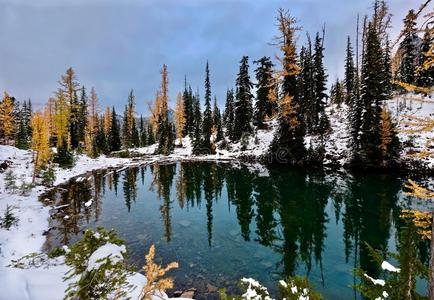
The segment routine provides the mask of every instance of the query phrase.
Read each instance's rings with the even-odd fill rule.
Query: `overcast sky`
[[[364,14],[370,12],[372,1],[365,0],[156,0],[134,0],[113,1],[91,0],[39,0],[35,1],[19,0],[0,0],[0,90],[6,90],[20,100],[30,97],[36,105],[41,105],[57,90],[59,77],[70,65],[76,71],[79,81],[88,88],[95,87],[102,107],[114,105],[120,111],[126,102],[129,89],[134,89],[139,113],[147,114],[147,101],[153,99],[160,82],[160,70],[163,63],[168,65],[170,98],[173,107],[177,92],[183,89],[185,74],[194,89],[198,88],[202,96],[206,60],[209,60],[211,76],[212,93],[218,97],[219,105],[223,106],[226,89],[233,86],[241,57],[248,54],[250,62],[265,55],[274,57],[276,50],[269,44],[276,33],[275,20],[277,8],[281,7],[289,10],[298,20],[304,31],[314,35],[326,23],[325,56],[325,65],[330,76],[328,81],[334,81],[337,76],[343,77],[343,62],[347,35],[355,36],[357,13]],[[403,18],[409,9],[419,7],[421,0],[389,0],[393,17],[392,37],[400,30]],[[305,37],[299,37],[299,46]]]

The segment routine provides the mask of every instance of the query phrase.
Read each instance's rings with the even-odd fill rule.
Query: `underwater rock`
[[[191,221],[187,220],[181,220],[177,223],[184,227],[189,227],[191,225]]]

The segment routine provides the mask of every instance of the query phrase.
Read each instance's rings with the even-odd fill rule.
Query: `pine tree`
[[[317,32],[315,43],[315,49],[313,69],[314,69],[315,97],[315,107],[314,122],[315,132],[320,134],[324,134],[329,127],[329,123],[327,115],[325,113],[325,103],[327,95],[325,94],[326,88],[326,80],[327,76],[325,73],[323,62],[323,51],[324,51],[322,39]]]
[[[417,84],[419,86],[428,88],[434,86],[434,65],[433,61],[434,57],[433,51],[434,43],[434,29],[429,30],[428,27],[425,31],[422,42],[420,48],[420,55],[418,61],[418,66],[416,70]]]
[[[346,94],[345,101],[347,105],[350,105],[354,100],[355,94],[354,96],[355,75],[356,77],[353,55],[354,57],[353,50],[351,44],[350,38],[348,35],[346,52],[345,67],[345,80],[344,78],[345,86],[345,90]]]
[[[417,55],[416,48],[417,36],[416,19],[416,15],[414,10],[410,10],[404,20],[404,38],[399,46],[399,50],[401,54],[401,61],[398,70],[398,80],[410,84],[415,84],[416,65],[417,61],[416,60]]]
[[[15,132],[15,127],[14,104],[14,99],[7,94],[9,93],[4,92],[4,96],[0,104],[0,134],[3,139],[5,144],[8,144],[10,140],[14,138]]]
[[[312,53],[312,45],[311,40],[309,35],[307,35],[307,46],[301,48],[300,55],[300,71],[297,78],[298,84],[297,88],[299,93],[299,111],[303,117],[302,118],[306,126],[309,131],[313,131],[315,123],[317,113],[316,106],[314,72],[314,56]]]
[[[383,55],[378,34],[372,22],[369,22],[366,34],[366,48],[363,60],[361,84],[361,100],[362,108],[360,133],[359,137],[360,141],[360,149],[358,155],[361,161],[374,163],[380,159],[379,155],[378,146],[380,143],[380,135],[379,128],[381,108],[383,97],[383,93],[382,89],[384,73],[383,69],[384,65],[377,62],[382,61]]]
[[[239,72],[237,76],[236,83],[236,90],[234,106],[234,117],[233,140],[239,141],[242,135],[252,133],[252,128],[251,124],[253,111],[252,102],[253,97],[251,93],[252,83],[251,83],[248,71],[249,67],[248,60],[248,56],[243,56],[240,62],[240,67]]]
[[[154,132],[151,124],[148,124],[147,129],[148,133],[147,134],[148,141],[147,139],[147,145],[151,145],[155,144],[155,141]]]
[[[185,77],[185,85],[183,95],[184,106],[185,124],[184,129],[183,136],[189,135],[193,132],[194,126],[193,105],[193,96],[191,87],[190,85],[187,89],[187,81]]]
[[[333,84],[330,90],[330,99],[331,103],[335,104],[340,105],[345,102],[346,98],[346,94],[345,94],[343,85],[339,79],[340,78],[337,78],[335,84]]]
[[[304,126],[300,110],[300,106],[297,89],[297,76],[300,72],[300,68],[297,64],[296,46],[295,42],[296,38],[296,33],[299,29],[296,25],[296,20],[281,8],[278,12],[278,28],[281,34],[276,37],[276,44],[283,53],[283,58],[280,59],[282,66],[281,78],[282,84],[282,97],[279,101],[279,106],[278,127],[270,147],[271,161],[281,163],[301,163],[305,156],[306,152],[304,145]]]
[[[225,109],[223,120],[223,123],[226,129],[226,135],[231,139],[233,139],[234,116],[234,94],[232,89],[228,90],[227,91]]]
[[[109,148],[107,139],[104,128],[104,119],[100,117],[98,124],[98,128],[95,140],[96,153],[99,154],[108,154],[109,152]]]
[[[212,122],[211,99],[211,89],[209,73],[209,65],[207,61],[205,72],[205,104],[202,123],[202,137],[201,150],[207,150],[207,152],[211,153],[211,135],[213,122]]]
[[[88,100],[85,87],[83,86],[82,85],[81,89],[79,105],[78,114],[78,118],[77,116],[78,122],[77,135],[79,143],[82,148],[85,144],[86,132],[86,128],[88,120]]]
[[[112,151],[119,151],[121,148],[121,142],[119,126],[116,113],[114,106],[112,109],[111,118],[111,125],[108,137],[109,150]]]
[[[131,132],[130,129],[128,115],[128,105],[125,105],[125,107],[122,122],[122,143],[125,149],[131,148],[132,142]]]
[[[274,66],[269,57],[264,56],[260,59],[253,62],[258,65],[257,69],[255,71],[257,82],[256,100],[254,122],[257,125],[262,126],[265,118],[266,117],[270,118],[276,110],[276,103],[272,101],[271,95],[274,89],[275,89],[273,77],[273,66]]]
[[[140,121],[140,146],[142,147],[146,147],[148,145],[147,130],[145,127],[144,119],[143,118],[141,114]]]
[[[184,130],[186,124],[185,109],[184,105],[185,101],[182,96],[181,93],[178,93],[176,102],[175,115],[174,115],[176,130],[176,135],[179,140],[180,147],[181,145],[182,147],[182,139],[185,131]]]
[[[25,101],[24,100],[21,110],[20,110],[17,119],[16,117],[17,126],[16,126],[18,131],[17,132],[15,139],[15,145],[17,148],[24,149],[28,149],[30,145],[29,144],[31,135],[30,128],[31,128],[30,124],[31,112],[29,117],[29,112],[27,106],[27,102]]]
[[[46,167],[49,162],[51,158],[51,154],[49,142],[49,129],[48,125],[46,121],[46,116],[39,112],[36,112],[32,117],[31,121],[32,131],[32,138],[31,147],[34,152],[34,171],[33,182],[35,179],[36,174]]]
[[[192,134],[193,145],[193,149],[200,149],[201,147],[202,139],[201,135],[202,131],[201,129],[202,123],[202,116],[200,104],[200,98],[199,93],[195,93],[197,94],[193,97],[193,108],[194,122],[194,126]]]
[[[214,99],[214,103],[212,115],[213,123],[213,133],[215,136],[215,142],[221,141],[222,140],[224,136],[223,135],[222,123],[220,110],[219,109],[217,105],[217,100],[215,96]]]

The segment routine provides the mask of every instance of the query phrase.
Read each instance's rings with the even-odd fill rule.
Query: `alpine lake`
[[[193,287],[197,289],[197,299],[218,299],[217,289],[224,288],[230,293],[240,292],[236,284],[244,277],[252,277],[267,287],[272,295],[277,295],[277,282],[289,275],[307,276],[314,287],[328,299],[362,299],[352,286],[359,281],[354,274],[354,268],[361,268],[374,278],[382,278],[383,271],[369,256],[365,243],[377,249],[396,252],[398,246],[398,236],[403,224],[399,216],[407,200],[403,192],[404,179],[392,176],[375,174],[355,175],[306,171],[284,167],[275,167],[255,169],[244,165],[213,162],[177,162],[165,164],[155,164],[118,170],[101,170],[74,179],[42,196],[51,199],[54,206],[68,205],[52,213],[45,251],[64,245],[70,245],[79,239],[85,229],[100,226],[115,230],[126,243],[129,263],[137,270],[141,269],[150,246],[155,245],[157,262],[165,265],[173,261],[179,262],[179,268],[168,272],[175,280],[174,291]],[[428,261],[429,244],[421,242],[420,253]],[[418,288],[424,290],[426,283],[418,280]],[[92,204],[88,207],[84,204],[90,200]]]

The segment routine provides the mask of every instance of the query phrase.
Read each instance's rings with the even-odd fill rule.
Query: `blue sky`
[[[147,102],[153,99],[160,82],[160,70],[163,63],[168,64],[170,97],[173,107],[177,92],[183,89],[185,74],[193,88],[203,94],[205,62],[209,60],[211,75],[212,93],[218,97],[219,105],[223,106],[226,89],[233,86],[241,57],[248,54],[250,62],[265,55],[273,57],[277,53],[275,48],[269,44],[276,33],[275,20],[278,7],[286,8],[296,17],[303,28],[298,44],[303,43],[305,31],[313,35],[326,23],[325,56],[325,65],[332,81],[343,74],[343,59],[347,35],[355,36],[357,13],[364,14],[369,13],[373,1],[361,0],[211,0],[125,0],[121,1],[83,0],[40,0],[36,1],[18,0],[0,0],[0,90],[6,90],[20,100],[30,98],[37,105],[42,105],[57,88],[60,76],[70,65],[74,68],[81,83],[88,87],[95,87],[100,99],[100,106],[113,105],[119,110],[123,108],[130,88],[134,89],[139,113],[147,114]],[[393,38],[401,28],[402,19],[410,8],[417,8],[421,1],[411,0],[389,0],[393,19],[391,34]]]

